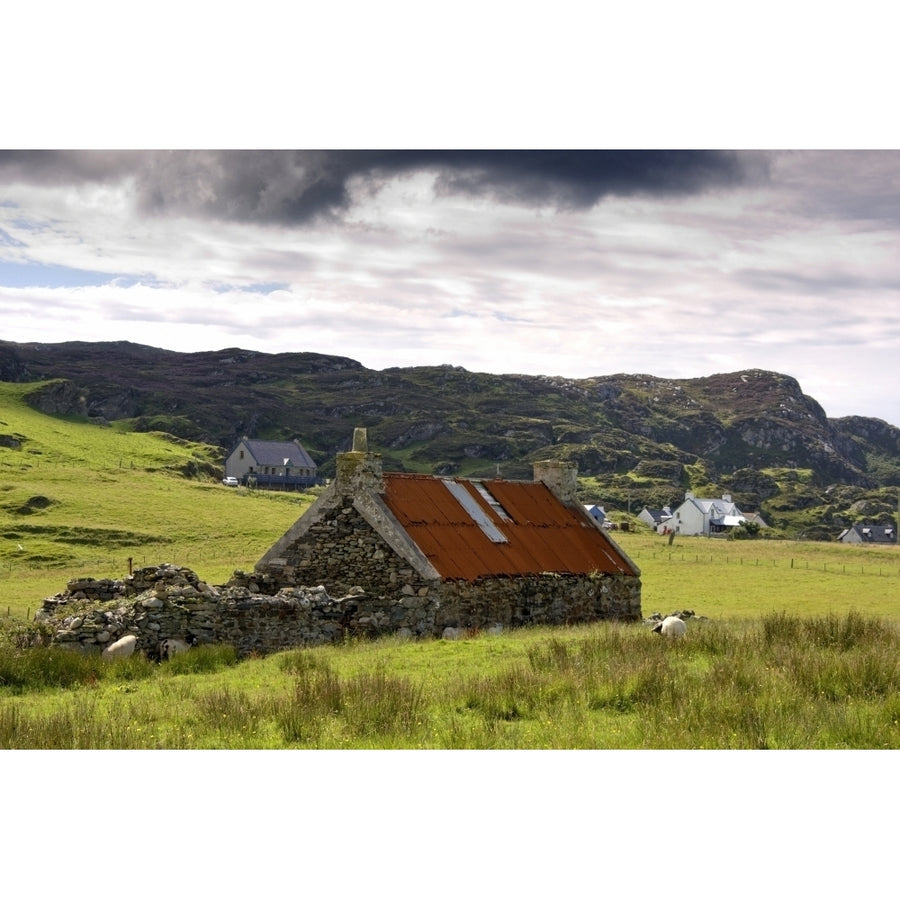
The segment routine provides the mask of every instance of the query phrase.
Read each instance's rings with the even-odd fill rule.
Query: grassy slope
[[[33,385],[0,384],[0,433],[17,438],[20,448],[0,446],[0,614],[24,615],[44,597],[63,589],[71,576],[118,577],[127,574],[129,556],[137,566],[168,562],[189,566],[214,583],[223,583],[236,568],[250,568],[312,501],[309,495],[256,492],[224,488],[215,478],[187,479],[182,473],[185,469],[221,464],[215,448],[173,440],[159,434],[120,433],[113,429],[47,416],[30,409],[20,399]]]

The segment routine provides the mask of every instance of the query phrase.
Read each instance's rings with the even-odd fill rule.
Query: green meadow
[[[430,640],[404,642],[395,638],[293,650],[237,663],[230,647],[200,647],[159,666],[139,657],[109,663],[56,648],[0,650],[0,749],[897,749],[900,745],[900,633],[895,623],[853,613],[806,617],[770,613],[761,619],[692,622],[685,639],[668,642],[641,625],[601,623],[578,627],[526,629],[456,641]]]
[[[29,408],[21,399],[34,386],[0,383],[0,614],[21,617],[34,612],[42,599],[64,589],[67,581],[73,576],[120,577],[128,573],[129,558],[135,567],[163,562],[189,566],[213,583],[224,583],[235,569],[250,569],[276,538],[281,535],[314,499],[308,494],[250,491],[224,487],[220,482],[221,450],[158,433],[123,432],[111,427],[47,416]]]
[[[718,618],[749,618],[777,612],[805,615],[843,614],[851,610],[884,617],[900,622],[900,554],[896,545],[879,547],[803,541],[773,540],[732,541],[699,537],[678,538],[670,547],[665,539],[654,534],[616,533],[616,539],[642,571],[642,606],[645,614],[690,609],[700,615]]]
[[[900,744],[900,556],[897,549],[776,540],[666,539],[647,532],[616,532],[615,538],[642,570],[644,614],[690,609],[697,615],[682,641],[664,641],[642,624],[600,623],[570,627],[525,629],[455,641],[387,639],[297,650],[239,661],[230,647],[202,647],[157,666],[139,657],[110,663],[53,648],[22,649],[16,638],[43,598],[62,590],[71,576],[120,577],[134,567],[166,562],[189,566],[211,583],[224,583],[235,569],[249,569],[312,501],[313,496],[226,489],[218,481],[219,450],[154,433],[140,434],[38,414],[21,401],[29,386],[0,384],[0,728],[0,748],[47,749],[314,749],[519,749],[530,748],[663,749],[896,749]]]

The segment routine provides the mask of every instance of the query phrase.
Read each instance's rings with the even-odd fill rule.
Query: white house
[[[253,483],[259,487],[289,488],[308,487],[316,484],[317,466],[298,440],[288,441],[268,441],[252,439],[244,436],[231,451],[225,460],[225,475],[236,477],[242,484]]]
[[[747,519],[733,501],[730,494],[723,494],[722,499],[710,499],[698,498],[689,490],[685,495],[685,501],[674,510],[672,517],[667,524],[669,530],[681,535],[706,535],[722,533],[743,523]]]
[[[669,524],[672,517],[672,510],[667,506],[661,509],[650,509],[645,507],[638,515],[637,518],[649,526],[661,532]]]

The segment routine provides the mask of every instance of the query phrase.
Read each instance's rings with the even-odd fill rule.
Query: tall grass
[[[273,704],[273,713],[286,742],[319,745],[329,736],[327,743],[369,742],[385,737],[393,742],[398,735],[411,735],[424,712],[423,690],[421,686],[388,673],[382,663],[371,671],[361,672],[342,680],[328,664],[300,666],[296,668],[292,689]]]
[[[169,675],[214,672],[225,666],[236,664],[237,659],[235,649],[228,645],[205,645],[193,649],[190,653],[177,655],[160,667],[138,654],[126,658],[104,659],[98,654],[85,654],[56,646],[22,649],[9,646],[0,646],[0,688],[10,693],[24,693],[46,689],[97,685],[101,682],[132,681],[151,678],[160,671]]]
[[[54,675],[21,676],[0,689],[0,747],[188,748],[418,748],[803,749],[900,747],[900,633],[894,623],[853,613],[844,616],[796,617],[776,612],[757,621],[694,622],[683,640],[670,641],[653,634],[645,626],[606,623],[567,629],[537,629],[454,642],[354,642],[345,646],[308,648],[237,663],[228,655],[187,665],[196,650],[161,665],[104,668],[91,659],[57,660]]]

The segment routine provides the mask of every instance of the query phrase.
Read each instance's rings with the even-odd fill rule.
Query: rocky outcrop
[[[88,412],[87,402],[84,393],[69,380],[56,380],[43,385],[30,393],[25,397],[26,401],[32,408],[49,415],[72,415],[87,416]]]
[[[622,374],[575,380],[554,377],[474,373],[455,367],[411,367],[372,372],[353,360],[308,353],[272,354],[233,349],[204,353],[177,353],[124,342],[21,344],[0,341],[0,381],[68,379],[88,401],[87,415],[100,419],[162,419],[154,428],[230,448],[238,436],[268,431],[273,436],[316,436],[314,458],[327,467],[331,454],[344,449],[348,427],[364,418],[371,419],[373,440],[387,449],[412,450],[413,456],[398,453],[398,460],[421,471],[470,469],[473,458],[488,472],[504,461],[507,468],[551,455],[562,445],[584,475],[623,471],[644,460],[676,460],[686,465],[700,462],[727,472],[746,467],[761,469],[791,465],[814,468],[820,482],[893,484],[900,467],[900,429],[879,420],[857,417],[830,419],[793,377],[756,369],[692,379],[670,379]]]

